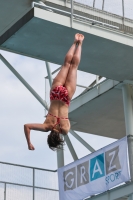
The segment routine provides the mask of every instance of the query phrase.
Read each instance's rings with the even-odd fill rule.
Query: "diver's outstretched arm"
[[[31,130],[35,130],[39,131],[48,132],[49,130],[46,124],[25,124],[24,127],[25,136],[27,141],[29,151],[30,150],[34,150],[35,149],[33,145],[31,144],[30,137],[30,132]]]

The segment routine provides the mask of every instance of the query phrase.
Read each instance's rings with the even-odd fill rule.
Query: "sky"
[[[27,145],[25,137],[23,128],[24,124],[29,123],[43,123],[45,119],[45,112],[43,107],[27,89],[23,85],[12,73],[5,65],[1,60],[0,62],[0,97],[1,101],[0,106],[0,113],[1,117],[0,124],[1,129],[0,150],[0,161],[30,166],[48,169],[57,169],[56,153],[50,150],[47,145],[47,137],[48,133],[43,132],[31,131],[31,141],[35,147],[35,151],[29,151]],[[0,50],[0,52],[7,60],[33,88],[44,100],[46,92],[48,100],[49,88],[48,81],[47,79],[45,88],[45,78],[47,75],[46,67],[45,66],[45,62],[35,59]],[[84,133],[76,132],[95,149],[99,149],[116,140],[111,139]],[[79,158],[91,153],[81,144],[69,133],[70,138],[77,154]],[[84,72],[78,71],[78,78],[77,83],[83,85],[88,82],[88,85],[94,80],[95,76]],[[66,144],[65,146],[64,153],[65,161],[65,165],[74,161],[71,156]],[[49,64],[52,72],[60,66],[54,64]],[[79,94],[83,89],[77,88],[75,96]]]

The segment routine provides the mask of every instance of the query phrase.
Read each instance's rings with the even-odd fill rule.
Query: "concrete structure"
[[[73,36],[76,32],[80,32],[84,34],[86,39],[83,47],[82,60],[79,69],[83,71],[106,77],[110,79],[121,81],[128,79],[129,80],[133,79],[133,71],[132,67],[133,59],[132,55],[133,53],[133,44],[132,35],[121,30],[109,27],[104,24],[104,26],[97,24],[93,26],[88,19],[80,18],[76,15],[73,19],[73,26],[71,29],[71,13],[64,10],[62,6],[62,11],[55,10],[51,10],[48,7],[35,5],[37,7],[31,8],[31,1],[26,1],[22,2],[21,0],[14,2],[15,8],[9,2],[7,10],[5,7],[5,12],[0,12],[1,25],[0,32],[0,44],[1,49],[3,49],[25,55],[33,57],[61,65],[66,52],[73,40]],[[128,26],[132,27],[133,22],[128,22]],[[8,11],[11,16],[5,16]],[[18,15],[16,11],[14,13],[14,9],[20,13],[22,13]],[[115,28],[120,28],[115,21],[116,25]],[[4,20],[6,17],[8,23]],[[9,24],[9,18],[12,19]],[[51,4],[56,8],[56,5]],[[101,13],[100,18],[103,17]],[[19,12],[20,8],[21,12]],[[119,21],[120,24],[120,18]]]
[[[133,138],[133,128],[132,124],[133,120],[133,112],[132,103],[133,93],[132,89],[133,69],[132,65],[133,61],[133,21],[125,18],[123,9],[123,15],[122,17],[107,13],[107,12],[88,7],[82,11],[79,4],[68,1],[59,0],[53,1],[55,0],[42,1],[46,4],[31,3],[33,2],[29,0],[13,0],[12,4],[11,4],[9,0],[1,2],[0,13],[0,48],[9,51],[43,60],[47,62],[48,77],[51,85],[52,79],[48,62],[59,64],[63,64],[63,59],[67,50],[71,44],[73,39],[73,35],[77,32],[82,32],[85,36],[85,42],[83,46],[82,60],[79,67],[80,70],[108,78],[105,81],[96,86],[91,89],[86,89],[86,91],[78,97],[72,101],[69,114],[71,125],[70,133],[92,152],[95,150],[74,132],[75,130],[118,139],[126,135],[129,137],[129,150],[131,181],[133,181]],[[128,198],[128,200],[133,199],[132,182],[108,192],[91,198],[92,199],[112,200],[116,199],[123,200]],[[48,109],[46,104],[31,87],[26,84],[22,77],[20,77],[15,71],[15,74],[46,109]],[[65,139],[74,160],[79,159],[68,136]],[[58,167],[63,166],[64,162],[63,152],[61,151],[57,152]],[[2,61],[9,67],[11,65],[1,56]]]

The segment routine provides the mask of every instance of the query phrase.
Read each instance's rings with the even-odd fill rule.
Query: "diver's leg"
[[[54,78],[52,86],[51,90],[52,89],[59,85],[63,85],[65,84],[69,69],[74,55],[76,47],[77,42],[78,42],[79,35],[78,32],[75,36],[74,42],[73,44],[67,53],[64,60],[64,63],[56,77]]]
[[[75,93],[77,80],[77,72],[78,66],[80,62],[81,56],[82,47],[82,43],[84,39],[84,37],[81,33],[79,37],[79,42],[74,54],[69,70],[68,75],[66,79],[65,86],[66,87],[68,91],[69,97],[71,99],[74,93]]]

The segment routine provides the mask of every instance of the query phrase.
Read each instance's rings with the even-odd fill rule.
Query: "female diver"
[[[54,78],[50,92],[50,98],[51,102],[46,119],[43,124],[25,124],[24,126],[24,130],[29,150],[33,150],[35,149],[30,140],[30,131],[33,130],[41,131],[46,132],[51,131],[49,135],[48,134],[47,142],[49,146],[50,149],[54,150],[62,148],[64,141],[60,136],[60,134],[66,135],[68,132],[70,128],[70,123],[68,117],[68,110],[70,103],[70,101],[75,92],[76,88],[77,76],[77,69],[80,62],[82,47],[82,43],[84,39],[84,35],[77,33],[75,36],[74,42],[65,57],[64,63],[56,77]]]

